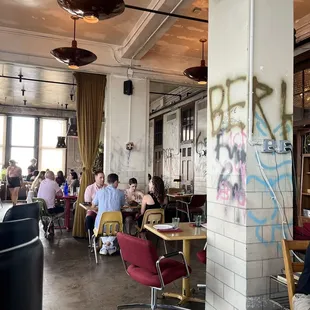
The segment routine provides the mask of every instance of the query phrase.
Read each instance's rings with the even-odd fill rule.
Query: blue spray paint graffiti
[[[282,231],[282,224],[271,224],[271,235],[269,240],[265,239],[262,234],[260,227],[267,224],[268,219],[267,217],[261,218],[256,217],[250,209],[248,214],[249,218],[256,224],[258,225],[255,231],[256,237],[260,242],[265,243],[270,243],[276,241],[276,231]],[[271,221],[277,221],[277,216],[279,212],[278,207],[273,194],[269,188],[265,180],[262,178],[255,175],[251,175],[247,177],[247,185],[252,181],[258,182],[263,185],[269,191],[274,207],[273,212],[270,217]],[[292,182],[292,174],[288,173],[284,173],[274,178],[267,178],[272,188],[274,188],[280,181],[284,179],[288,179],[291,184]],[[275,170],[287,165],[291,165],[291,160],[286,160],[276,166],[268,166],[261,162],[263,168],[267,170]],[[285,235],[288,236],[290,228],[290,231],[293,224],[292,221],[286,225],[284,225]]]

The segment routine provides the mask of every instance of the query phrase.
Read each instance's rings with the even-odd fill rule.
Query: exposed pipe
[[[250,0],[250,19],[249,40],[249,68],[248,75],[249,83],[248,100],[249,104],[248,111],[249,118],[248,119],[248,141],[250,145],[253,145],[252,137],[253,135],[253,87],[254,65],[254,7],[254,0]]]
[[[182,99],[182,95],[178,94],[174,94],[159,92],[150,92],[150,94],[157,94],[167,96],[175,96],[179,97],[179,101],[180,100]]]
[[[16,77],[14,76],[0,75],[0,78],[5,78],[19,80],[20,82],[24,80],[24,81],[28,81],[44,83],[48,83],[62,85],[76,86],[76,84],[74,83],[60,82],[56,81],[44,80],[38,79],[26,78],[22,76],[18,76]]]
[[[156,14],[162,15],[179,18],[181,19],[185,19],[198,22],[208,23],[208,20],[198,18],[187,16],[171,13],[166,12],[162,11],[154,10],[146,8],[125,4],[125,7],[131,9],[148,12]]]

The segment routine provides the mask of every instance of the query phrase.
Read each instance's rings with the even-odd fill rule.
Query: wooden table
[[[77,200],[77,196],[66,195],[68,196],[62,195],[64,196],[57,197],[57,199],[63,199],[65,203],[65,227],[67,230],[68,232],[71,228],[70,225],[70,206],[71,202],[75,202]]]
[[[194,195],[192,194],[179,194],[175,193],[173,194],[167,194],[168,197],[176,199],[183,199],[190,198]]]
[[[144,225],[145,229],[146,229],[166,241],[183,241],[183,252],[188,265],[190,265],[190,240],[205,240],[207,237],[207,230],[202,227],[196,228],[198,227],[193,227],[187,222],[185,223],[180,223],[179,227],[183,232],[160,232],[154,228],[152,224],[148,224]],[[176,298],[180,300],[180,305],[181,305],[189,301],[194,302],[200,302],[205,303],[205,300],[200,299],[191,297],[190,282],[190,278],[184,278],[182,281],[182,294],[168,293],[164,293],[163,296],[167,297]]]

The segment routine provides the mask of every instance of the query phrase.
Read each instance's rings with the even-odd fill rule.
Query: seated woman
[[[40,184],[45,178],[45,171],[41,171],[36,177],[32,183],[31,186],[31,190],[35,192],[37,192],[39,188]]]
[[[144,196],[142,202],[141,210],[137,220],[139,227],[141,227],[143,219],[143,216],[146,210],[151,209],[159,209],[164,204],[165,198],[165,191],[164,184],[163,180],[159,177],[155,176],[154,175],[149,183],[149,194],[145,195]]]
[[[55,180],[57,184],[61,187],[66,181],[65,177],[64,176],[63,171],[58,171],[57,174],[57,176]]]
[[[143,197],[143,193],[140,191],[136,190],[137,188],[137,181],[135,178],[131,178],[130,180],[129,178],[129,188],[124,191],[126,205],[131,206],[136,206],[140,204],[141,204]],[[125,224],[126,232],[131,235],[131,229],[133,226],[134,220],[132,215],[133,214],[128,212],[124,212],[123,215],[125,219]]]
[[[80,184],[77,173],[74,171],[72,172],[71,172],[69,177],[70,185],[70,190],[72,187],[73,193],[75,193],[77,192],[77,187],[80,187]]]

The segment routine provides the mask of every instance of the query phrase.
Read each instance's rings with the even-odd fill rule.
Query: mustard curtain
[[[106,81],[106,76],[79,72],[74,74],[77,82],[77,117],[78,139],[81,158],[83,165],[83,169],[82,180],[80,186],[80,190],[76,208],[72,235],[75,237],[85,237],[85,210],[77,205],[84,200],[84,193],[87,186],[94,182],[93,181],[92,168],[96,157],[99,141],[104,109],[104,100]]]

